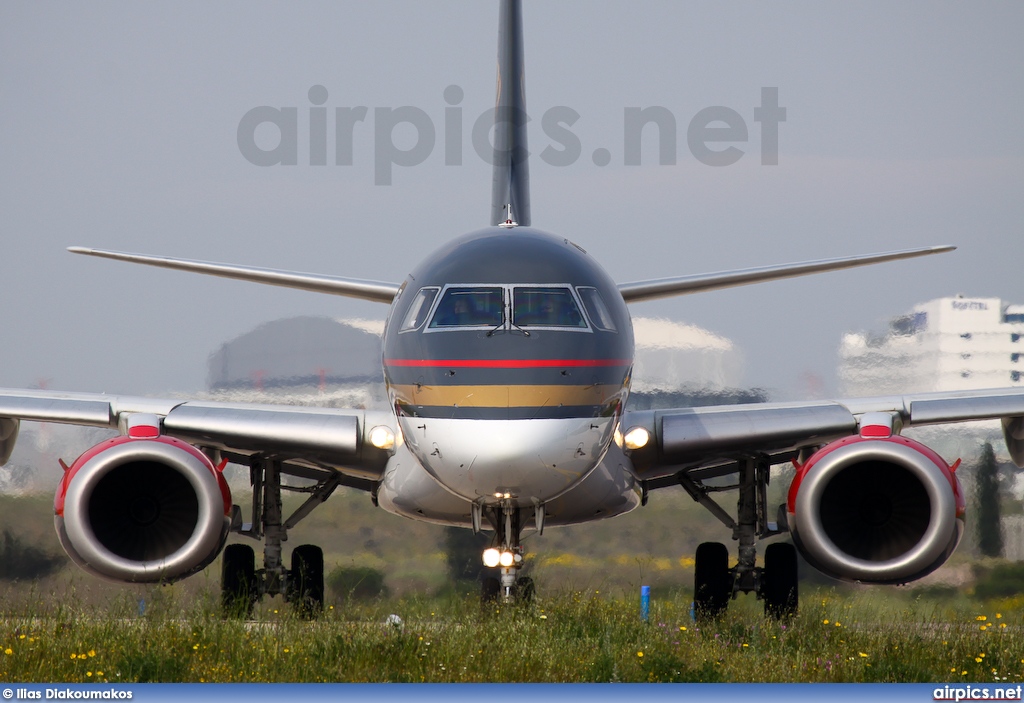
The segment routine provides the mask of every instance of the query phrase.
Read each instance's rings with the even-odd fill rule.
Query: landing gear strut
[[[733,539],[738,542],[738,561],[733,568],[728,567],[728,549],[722,543],[703,543],[697,547],[695,562],[694,608],[699,617],[714,618],[724,613],[730,599],[740,592],[755,594],[764,601],[766,616],[783,620],[796,615],[798,602],[797,556],[793,545],[785,543],[770,544],[765,551],[765,567],[756,567],[756,543],[758,539],[783,533],[776,524],[768,522],[766,492],[769,476],[769,464],[764,458],[749,458],[738,462],[738,484],[726,488],[738,490],[737,516],[735,520],[710,497],[710,493],[727,489],[707,486],[684,473],[677,478],[686,491],[733,531]]]
[[[234,544],[225,547],[222,559],[222,606],[225,617],[249,618],[255,605],[265,595],[283,595],[302,617],[312,620],[322,612],[324,601],[324,561],[322,549],[314,545],[299,545],[292,552],[290,569],[284,568],[282,544],[287,540],[287,532],[317,506],[326,500],[340,483],[340,475],[335,473],[317,476],[318,483],[310,487],[299,488],[282,485],[281,461],[262,457],[251,460],[250,475],[253,491],[252,523],[243,524],[236,506],[236,516],[231,529],[244,536],[264,541],[263,569],[255,569],[255,551],[250,545]],[[282,505],[282,490],[307,492],[311,495],[287,520],[283,520]]]
[[[481,598],[484,603],[499,601],[506,603],[531,601],[536,590],[532,578],[520,577],[519,572],[523,565],[523,550],[520,542],[522,509],[512,504],[510,500],[506,499],[499,504],[492,506],[482,506],[480,509],[495,529],[494,546],[484,551],[483,559],[485,567],[500,567],[500,577],[484,577],[482,585]],[[538,506],[534,509],[542,515],[544,507]],[[538,523],[542,526],[543,517]]]

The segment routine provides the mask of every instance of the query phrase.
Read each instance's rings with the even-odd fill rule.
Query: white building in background
[[[856,396],[914,392],[963,390],[1024,385],[1024,305],[1005,305],[999,298],[969,298],[959,296],[937,299],[916,305],[909,313],[892,319],[885,334],[851,333],[844,335],[839,350],[839,374],[843,395]]]

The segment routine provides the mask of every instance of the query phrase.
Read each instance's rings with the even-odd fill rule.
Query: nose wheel
[[[528,602],[532,600],[535,592],[535,585],[531,578],[518,576],[523,566],[523,549],[520,543],[522,509],[512,504],[510,500],[506,499],[497,505],[484,507],[482,511],[495,529],[494,545],[483,552],[483,563],[485,567],[500,569],[499,576],[484,577],[482,584],[481,597],[484,603],[501,602],[505,603]]]

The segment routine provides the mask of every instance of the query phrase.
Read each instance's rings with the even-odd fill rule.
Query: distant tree
[[[983,446],[976,477],[977,524],[979,549],[984,556],[993,557],[1002,557],[1004,547],[1001,526],[999,478],[999,471],[991,443],[986,442]]]
[[[452,582],[460,583],[477,581],[483,568],[482,559],[482,553],[489,545],[491,540],[489,535],[483,533],[475,534],[471,530],[458,527],[446,527],[444,538],[444,548],[449,576]]]
[[[33,545],[24,543],[17,535],[5,530],[0,545],[0,580],[28,580],[42,578],[51,574],[64,566],[68,561],[61,555],[49,553]]]

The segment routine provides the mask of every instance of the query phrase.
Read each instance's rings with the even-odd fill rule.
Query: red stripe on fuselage
[[[622,367],[631,365],[632,361],[621,359],[468,359],[445,360],[423,359],[385,359],[385,365],[400,367],[452,367],[475,368],[510,368],[514,369],[527,368],[577,367]]]

